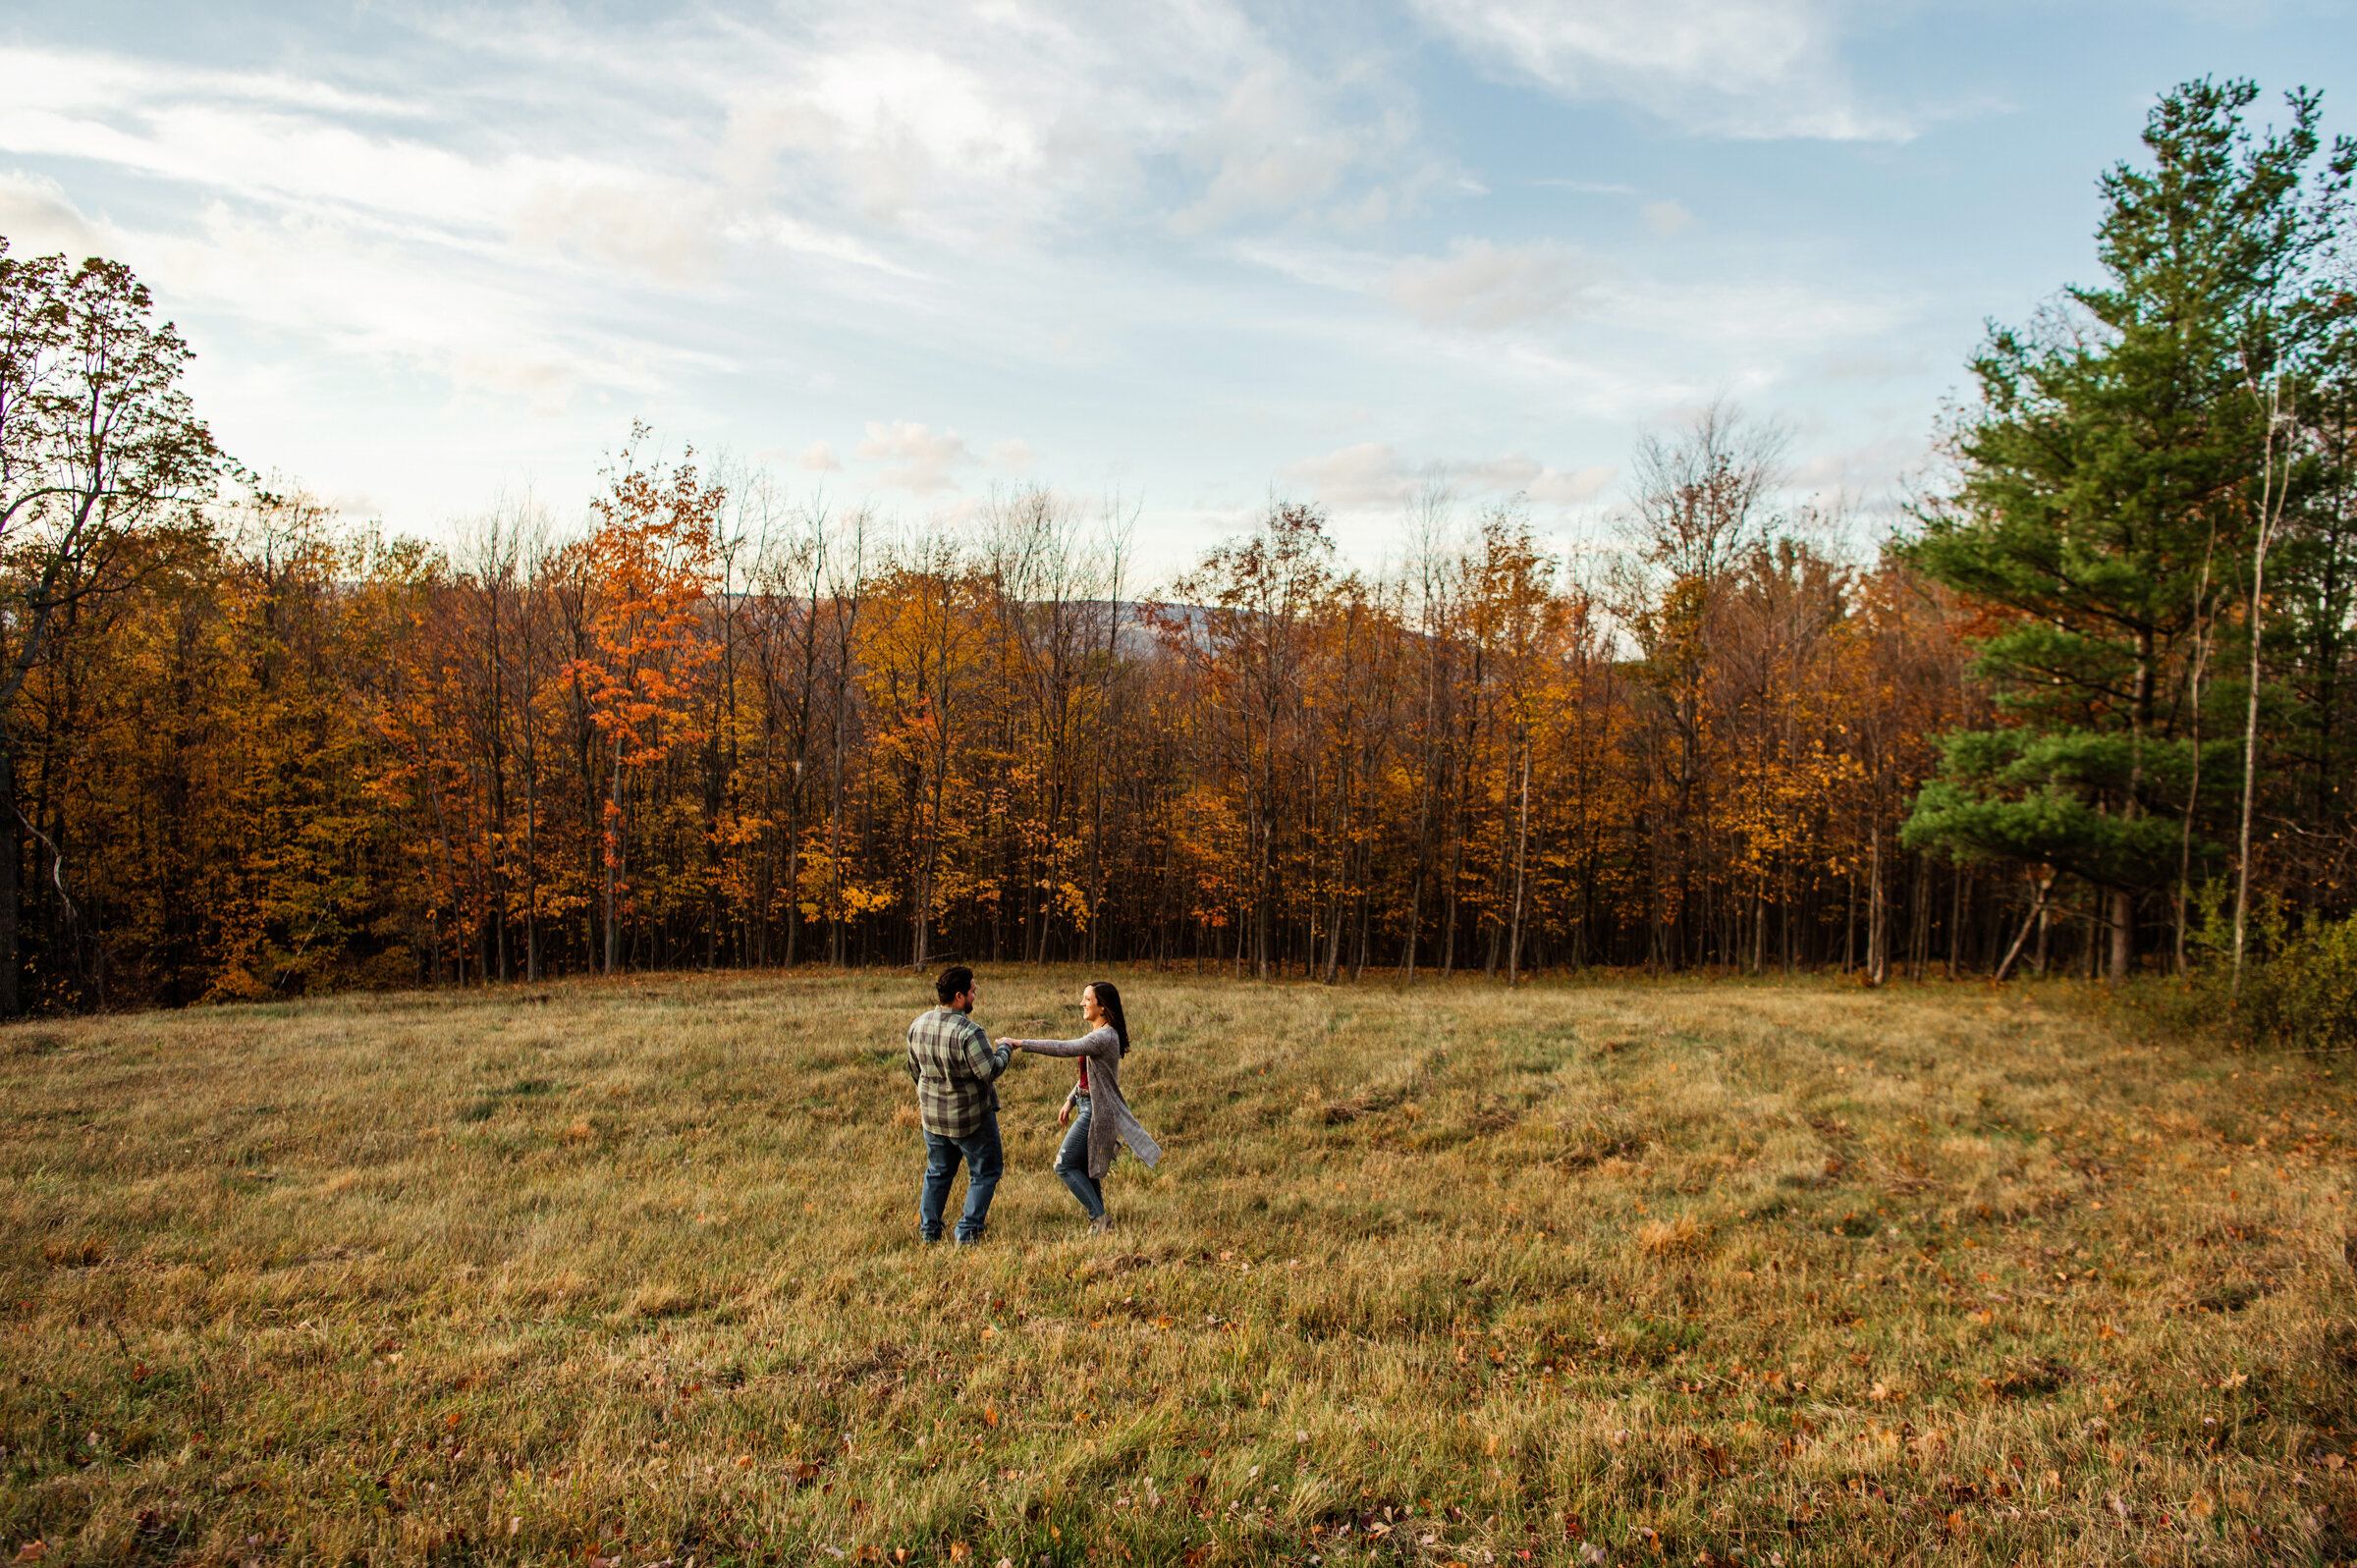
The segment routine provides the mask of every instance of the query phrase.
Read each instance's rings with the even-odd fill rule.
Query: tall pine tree
[[[2102,179],[2101,287],[2074,288],[2027,329],[1995,328],[1972,366],[1982,397],[1952,431],[1961,481],[1950,503],[1927,510],[1908,553],[1927,573],[2008,614],[1979,648],[1978,669],[2011,727],[1947,736],[1942,773],[1920,794],[1903,836],[1908,844],[2044,865],[2100,889],[2113,981],[2129,973],[2139,900],[2177,886],[2185,862],[2204,853],[2196,836],[2203,800],[2226,797],[2238,783],[2238,750],[2221,726],[2200,724],[2202,650],[2227,616],[2254,546],[2269,454],[2270,388],[2308,376],[2349,299],[2328,285],[2357,147],[2322,143],[2318,93],[2287,94],[2288,128],[2254,131],[2244,119],[2258,92],[2252,82],[2196,81],[2162,97],[2144,128],[2150,166],[2118,164]]]

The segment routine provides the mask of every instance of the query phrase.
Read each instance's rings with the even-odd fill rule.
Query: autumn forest
[[[2317,100],[2295,96],[2290,130],[2252,131],[2247,84],[2197,82],[2160,101],[2140,160],[2105,175],[2100,285],[2067,290],[2033,322],[1991,328],[1927,476],[1878,539],[1836,501],[1796,493],[1774,420],[1718,405],[1640,443],[1592,549],[1560,554],[1523,505],[1419,497],[1383,567],[1345,560],[1317,506],[1287,499],[1158,581],[1131,559],[1123,513],[1043,485],[1005,490],[955,526],[815,496],[641,427],[577,523],[534,503],[500,504],[432,546],[338,518],[290,485],[256,483],[218,450],[179,383],[188,351],[124,267],[1,255],[0,496],[9,560],[0,652],[0,780],[16,820],[0,840],[0,1008],[78,1009],[653,968],[1086,960],[1324,979],[1578,969],[2129,974],[2196,966],[2262,911],[2345,915],[2351,902],[2357,373],[2343,200],[2355,153],[2316,132]]]

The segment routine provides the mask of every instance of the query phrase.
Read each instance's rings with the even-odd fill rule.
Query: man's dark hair
[[[957,997],[971,990],[974,978],[972,969],[964,965],[953,965],[942,972],[936,983],[936,993],[940,1004],[946,1007],[952,1004]]]

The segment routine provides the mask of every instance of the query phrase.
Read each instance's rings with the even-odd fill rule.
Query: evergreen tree
[[[2289,93],[2290,127],[2254,132],[2243,118],[2258,92],[2251,82],[2200,81],[2164,96],[2146,122],[2149,169],[2122,163],[2103,177],[2102,287],[2074,288],[2027,329],[1995,328],[1971,366],[1982,395],[1951,431],[1961,481],[1950,503],[1926,510],[1907,553],[1927,574],[2000,609],[2001,622],[1980,644],[1978,665],[2010,728],[1947,736],[1942,772],[1919,795],[1903,838],[1967,857],[2007,857],[2077,875],[2104,892],[2112,979],[2128,973],[2137,899],[2179,883],[2205,799],[2223,799],[2235,782],[2234,748],[2220,727],[2201,724],[2204,657],[2252,550],[2269,452],[2270,386],[2310,373],[2349,302],[2324,280],[2344,227],[2344,198],[2357,150],[2344,140],[2324,155],[2318,93]]]

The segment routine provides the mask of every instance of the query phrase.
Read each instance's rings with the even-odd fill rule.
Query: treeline
[[[356,983],[471,983],[593,969],[1000,959],[1146,959],[1325,977],[1404,968],[1516,973],[1547,965],[1862,964],[1881,943],[1915,962],[1985,963],[2012,884],[1952,874],[1894,840],[1936,734],[1966,713],[1956,609],[1903,567],[1847,568],[1815,543],[1771,531],[1721,423],[1657,456],[1680,471],[1656,534],[1604,584],[1571,581],[1517,513],[1499,509],[1455,530],[1435,514],[1401,570],[1348,570],[1312,509],[1284,505],[1203,558],[1159,603],[1130,596],[1119,538],[1043,488],[1007,495],[969,531],[892,534],[865,514],[836,518],[627,453],[587,533],[562,540],[528,512],[495,514],[450,553],[346,537],[301,501],[268,501],[99,606],[75,609],[22,698],[31,959],[47,1004],[189,1000]]]
[[[2350,502],[2351,297],[2335,272],[2352,150],[2321,146],[2308,97],[2283,135],[2245,131],[2246,85],[2196,83],[2164,99],[2147,131],[2155,169],[2109,176],[2105,289],[2074,291],[2030,329],[1997,332],[1974,367],[1984,395],[1944,433],[1952,470],[1881,548],[1854,555],[1837,520],[1789,502],[1774,433],[1720,410],[1639,449],[1612,549],[1575,570],[1511,504],[1465,515],[1427,496],[1387,569],[1343,561],[1316,508],[1283,502],[1165,583],[1138,583],[1120,522],[1042,487],[1002,494],[968,525],[911,527],[784,495],[762,476],[660,460],[640,430],[577,528],[518,505],[477,519],[447,549],[388,539],[233,478],[176,390],[183,350],[121,268],[0,258],[13,337],[0,368],[0,495],[12,558],[0,664],[0,1010],[175,1003],[357,985],[465,984],[642,968],[1090,959],[1325,978],[1623,966],[1946,974],[2182,966],[2251,902],[2348,908],[2357,525]],[[137,347],[146,380],[114,374]]]

